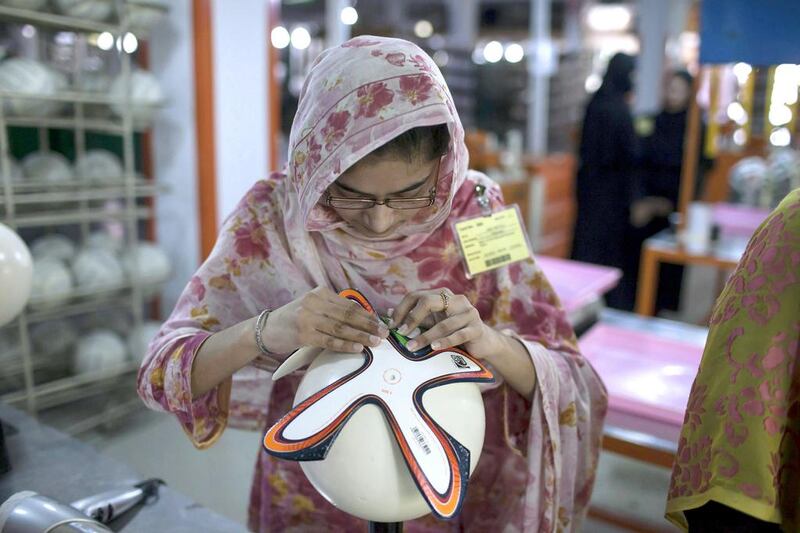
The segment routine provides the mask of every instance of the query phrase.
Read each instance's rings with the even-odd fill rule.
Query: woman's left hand
[[[435,350],[461,345],[470,354],[479,359],[491,358],[503,349],[500,334],[482,321],[477,310],[464,295],[456,295],[448,288],[417,291],[407,294],[395,310],[392,317],[392,325],[398,327],[398,332],[405,335],[412,331],[421,324],[432,325],[429,329],[408,343],[408,349],[415,351],[429,344]]]

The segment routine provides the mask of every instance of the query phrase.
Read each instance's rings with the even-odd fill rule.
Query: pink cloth
[[[250,318],[263,309],[280,307],[319,285],[338,290],[354,286],[382,313],[397,305],[407,292],[444,286],[469,297],[487,324],[523,339],[537,373],[537,386],[532,398],[524,398],[500,381],[484,393],[487,417],[486,442],[461,516],[453,522],[440,522],[430,517],[407,523],[407,531],[578,531],[591,493],[606,406],[606,391],[593,369],[579,354],[574,334],[549,283],[532,259],[467,279],[448,221],[480,212],[472,193],[477,182],[486,186],[493,206],[503,205],[498,186],[482,174],[467,171],[467,155],[461,124],[444,80],[432,60],[417,46],[402,40],[360,36],[322,54],[306,80],[290,140],[290,162],[287,175],[277,173],[255,184],[224,224],[214,250],[189,283],[149,350],[138,375],[139,393],[149,407],[174,413],[196,447],[209,447],[223,431],[226,421],[261,431],[290,409],[299,378],[291,375],[272,385],[268,373],[251,366],[236,373],[228,400],[227,382],[191,402],[190,375],[193,359],[206,336]],[[410,128],[445,123],[452,139],[443,163],[435,207],[418,215],[394,241],[372,242],[354,236],[334,212],[317,204],[322,193],[344,170],[376,148]],[[258,449],[250,506],[250,528],[261,531],[353,531],[366,526],[332,507],[309,484],[296,463],[274,459]]]

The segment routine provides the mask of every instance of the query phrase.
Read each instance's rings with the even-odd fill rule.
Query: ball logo
[[[467,368],[470,366],[469,365],[465,358],[460,355],[456,354],[451,354],[451,357],[456,367],[462,369]]]

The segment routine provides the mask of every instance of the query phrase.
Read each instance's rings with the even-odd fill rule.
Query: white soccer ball
[[[127,360],[126,346],[118,334],[106,329],[97,329],[82,337],[78,342],[73,363],[73,371],[78,374],[111,370],[124,364]]]
[[[41,62],[32,59],[16,58],[9,58],[0,63],[0,90],[11,92],[22,93],[27,95],[45,97],[54,95],[67,87],[66,77],[61,73]],[[6,110],[10,115],[23,115],[40,117],[49,116],[58,112],[63,106],[63,102],[50,102],[39,99],[11,98],[5,100]]]
[[[131,278],[138,276],[139,281],[144,284],[156,284],[167,280],[171,272],[171,263],[166,253],[159,247],[153,243],[145,242],[141,242],[132,249],[127,250],[123,257],[123,263],[128,274]]]
[[[73,289],[74,284],[71,272],[67,265],[59,259],[44,257],[46,258],[34,258],[33,279],[31,297],[32,306],[43,308],[57,305],[69,299]]]
[[[65,352],[73,347],[78,339],[78,330],[76,326],[70,322],[62,319],[45,322],[36,325],[31,328],[31,339],[35,354],[47,357]]]
[[[143,128],[149,126],[157,110],[157,106],[164,100],[163,92],[157,79],[152,73],[142,70],[134,70],[130,75],[130,98],[131,110],[134,126],[138,128]],[[121,74],[113,80],[110,90],[110,94],[113,101],[111,108],[114,113],[121,118],[124,114],[126,107],[125,101],[127,88],[124,76]]]
[[[339,509],[362,519],[380,522],[398,522],[413,519],[428,514],[430,510],[410,474],[393,432],[382,411],[376,405],[368,404],[359,408],[343,426],[324,460],[299,462],[303,472],[318,492]],[[447,432],[470,451],[470,474],[475,470],[483,446],[485,431],[485,416],[483,400],[479,387],[476,383],[460,382],[429,389],[423,397],[423,405],[432,418]],[[299,386],[294,399],[295,406],[312,395],[357,369],[363,364],[363,355],[323,351],[310,365]]]
[[[64,235],[55,233],[43,236],[36,239],[30,244],[31,252],[35,259],[40,260],[45,258],[70,262],[72,261],[76,254],[76,245],[70,238]]]
[[[84,249],[77,255],[72,264],[73,273],[79,287],[91,290],[104,290],[116,288],[122,285],[125,280],[124,270],[118,259],[112,252],[102,249]]]
[[[161,327],[161,323],[156,321],[146,321],[140,326],[132,330],[128,336],[127,341],[128,348],[131,359],[135,361],[142,361],[146,353],[149,344],[155,337]]]
[[[98,230],[91,233],[88,237],[85,244],[86,247],[92,249],[102,249],[110,251],[116,254],[121,253],[124,247],[124,243],[122,239],[113,236],[105,230]]]
[[[169,5],[163,1],[148,0],[144,2],[140,0],[128,0],[126,7],[128,15],[128,20],[131,28],[134,33],[147,35],[156,24],[165,17]],[[159,6],[153,5],[158,3]]]
[[[88,151],[77,159],[75,165],[75,174],[79,180],[85,180],[96,183],[111,182],[121,182],[123,178],[124,173],[122,164],[119,158],[113,153],[107,150],[99,149],[93,149]]]
[[[47,0],[0,0],[0,4],[15,8],[33,10],[38,10],[46,5]]]
[[[31,292],[33,272],[33,261],[29,250],[25,242],[20,238],[18,234],[5,225],[0,224],[0,327],[14,319],[23,309],[27,303]]]
[[[22,169],[25,176],[32,181],[37,181],[49,183],[62,183],[74,180],[74,175],[73,170],[67,158],[58,152],[48,151],[39,151],[28,154],[22,161]]]
[[[113,10],[113,4],[112,0],[54,0],[54,3],[59,12],[72,17],[96,21],[104,21],[109,18]]]

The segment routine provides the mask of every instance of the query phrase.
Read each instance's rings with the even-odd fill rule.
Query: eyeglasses
[[[432,206],[435,201],[438,182],[441,159],[440,157],[436,170],[436,181],[429,191],[428,195],[419,197],[391,197],[380,200],[364,197],[358,198],[350,197],[334,196],[326,192],[325,201],[325,205],[336,209],[361,210],[371,209],[377,205],[384,205],[392,209],[405,210],[426,208]]]

